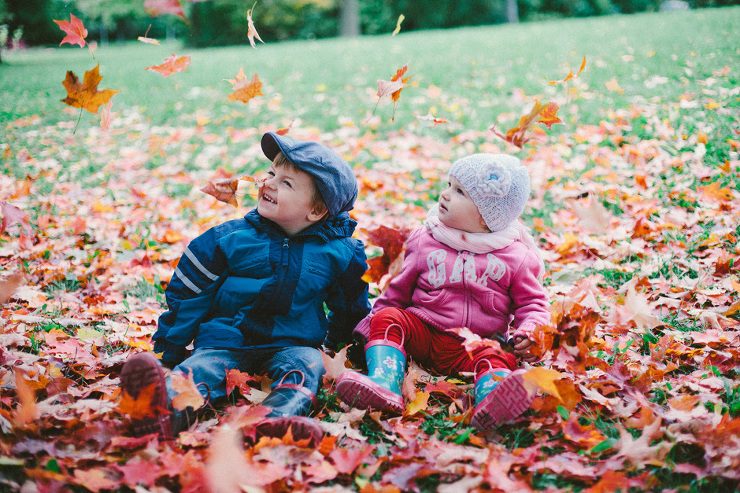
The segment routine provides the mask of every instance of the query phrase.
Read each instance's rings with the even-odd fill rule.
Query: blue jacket
[[[274,223],[258,214],[255,208],[242,219],[229,221],[208,230],[190,243],[181,257],[165,293],[169,309],[160,316],[157,330],[154,335],[154,351],[163,353],[162,362],[176,365],[186,357],[186,345],[193,341],[195,348],[237,349],[251,347],[320,346],[325,342],[332,344],[351,341],[353,327],[370,311],[367,284],[360,279],[367,268],[363,242],[351,237],[356,225],[346,212],[320,222],[293,236],[287,236]],[[328,318],[323,304],[328,308]]]

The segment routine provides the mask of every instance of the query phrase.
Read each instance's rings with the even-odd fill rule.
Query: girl
[[[527,351],[533,343],[530,338],[538,324],[550,324],[549,303],[539,280],[545,269],[532,237],[518,220],[529,197],[530,185],[527,171],[514,156],[501,154],[475,154],[456,161],[450,168],[448,186],[440,196],[438,206],[431,210],[424,225],[410,234],[401,272],[377,300],[371,312],[354,330],[355,338],[364,342],[369,376],[347,371],[336,382],[338,397],[348,405],[360,408],[390,409],[401,414],[404,408],[401,388],[407,354],[428,368],[445,375],[466,372],[475,372],[475,405],[470,422],[479,429],[487,429],[518,416],[528,408],[533,398],[523,387],[522,370],[516,371],[516,355],[529,362],[535,358]],[[469,355],[455,329],[466,327],[483,338],[492,338],[507,334],[512,325],[514,354],[489,345],[478,345]]]

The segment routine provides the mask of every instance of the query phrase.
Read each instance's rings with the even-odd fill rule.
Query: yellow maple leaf
[[[524,385],[528,392],[531,394],[535,393],[538,388],[552,395],[562,402],[563,400],[554,381],[561,379],[564,376],[559,372],[555,370],[540,367],[536,367],[529,370],[523,375]]]
[[[410,416],[422,411],[426,410],[430,393],[426,392],[417,392],[415,397],[413,401],[407,405],[406,411],[405,415]]]

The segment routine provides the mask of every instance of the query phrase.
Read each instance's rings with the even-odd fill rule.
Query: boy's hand
[[[514,349],[513,351],[515,355],[523,360],[529,362],[533,362],[538,360],[537,356],[529,352],[529,349],[533,346],[534,342],[525,336],[521,335],[514,336]]]

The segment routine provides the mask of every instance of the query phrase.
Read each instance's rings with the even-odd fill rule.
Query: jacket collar
[[[333,239],[351,237],[355,229],[357,222],[349,217],[348,212],[344,212],[337,215],[321,221],[290,237],[307,239],[313,237],[321,239],[327,242]],[[287,238],[287,236],[283,230],[272,221],[260,215],[255,208],[247,213],[244,217],[247,222],[257,229],[267,233],[272,237]]]

